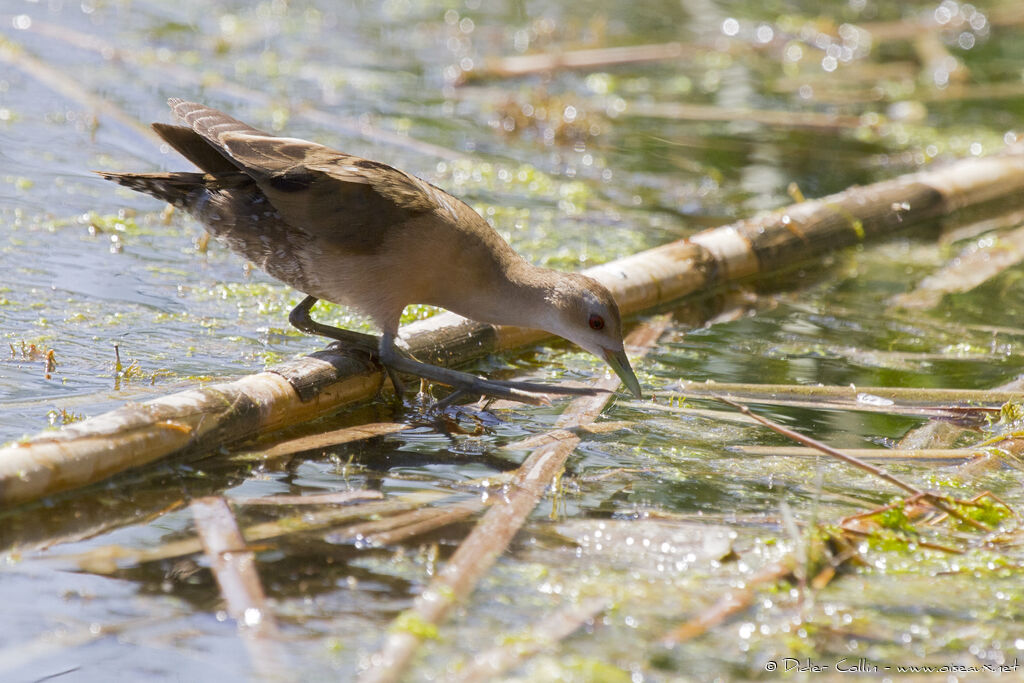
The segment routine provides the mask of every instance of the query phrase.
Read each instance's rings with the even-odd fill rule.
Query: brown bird
[[[229,247],[279,280],[309,295],[289,314],[290,323],[302,331],[326,336],[371,353],[388,371],[399,393],[402,389],[395,372],[407,373],[454,387],[456,395],[471,393],[538,402],[545,393],[584,394],[594,390],[537,383],[495,381],[417,361],[402,354],[395,345],[402,309],[416,303],[442,307],[477,321],[542,329],[572,341],[606,361],[636,398],[642,392],[624,351],[619,310],[609,290],[590,277],[533,266],[517,254],[483,218],[463,202],[427,182],[385,164],[352,156],[313,142],[268,134],[207,106],[172,98],[168,103],[183,126],[153,123],[156,133],[203,172],[137,173],[99,172],[102,177],[156,197],[191,213]],[[350,306],[369,316],[382,331],[381,338],[318,323],[310,318],[310,308],[320,299]]]

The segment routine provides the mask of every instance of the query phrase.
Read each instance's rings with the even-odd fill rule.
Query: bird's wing
[[[172,98],[169,102],[176,116],[232,163],[257,183],[272,205],[289,224],[315,235],[334,241],[344,248],[360,251],[372,251],[389,227],[402,223],[415,215],[437,209],[440,191],[421,180],[384,164],[345,154],[316,143],[295,138],[277,137],[254,128],[215,109],[198,104]]]
[[[153,122],[152,127],[162,139],[204,172],[216,175],[221,174],[240,173],[241,169],[218,147],[210,143],[191,128],[186,126],[179,126]]]
[[[168,104],[175,116],[205,138],[212,144],[219,145],[220,136],[232,132],[268,137],[275,137],[270,134],[259,130],[220,111],[202,104],[191,102],[178,98],[169,98]]]

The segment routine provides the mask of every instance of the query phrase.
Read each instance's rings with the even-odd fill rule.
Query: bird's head
[[[606,361],[633,395],[637,398],[642,398],[641,388],[624,350],[620,313],[617,304],[607,288],[592,278],[578,273],[561,273],[557,285],[547,294],[552,313],[543,326],[546,330],[569,340]]]

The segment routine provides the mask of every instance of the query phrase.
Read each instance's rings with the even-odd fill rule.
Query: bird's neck
[[[552,303],[552,293],[563,274],[553,270],[532,265],[523,259],[507,268],[493,288],[486,307],[489,309],[486,315],[471,316],[479,320],[498,324],[543,329],[549,329],[554,310]]]

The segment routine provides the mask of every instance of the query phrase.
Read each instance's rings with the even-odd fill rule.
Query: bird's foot
[[[392,368],[381,363],[379,350],[376,345],[367,345],[346,340],[347,341],[335,341],[328,345],[327,349],[344,354],[357,354],[361,357],[365,355],[366,361],[373,367],[384,370],[388,379],[390,379],[394,393],[394,400],[401,402],[406,388],[397,371]],[[386,384],[383,376],[378,391],[378,397],[382,398]]]
[[[562,386],[532,382],[491,380],[467,373],[425,363],[405,357],[392,348],[389,352],[382,348],[381,363],[392,373],[400,372],[415,375],[425,379],[452,387],[455,391],[437,402],[436,407],[442,409],[465,396],[484,396],[515,401],[537,405],[549,405],[551,401],[550,395],[595,395],[599,393],[607,393],[607,390],[590,387]]]

